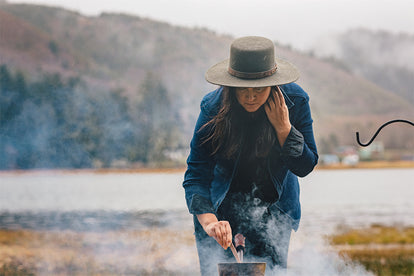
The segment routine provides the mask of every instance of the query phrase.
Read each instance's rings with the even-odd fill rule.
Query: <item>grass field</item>
[[[14,230],[0,230],[0,275],[197,275],[198,267],[192,232],[170,232],[152,229],[151,230],[92,233]]]
[[[360,263],[367,269],[380,276],[385,276],[414,275],[414,227],[389,227],[378,225],[374,225],[364,229],[352,229],[336,235],[328,237],[331,244],[338,250],[340,254]]]

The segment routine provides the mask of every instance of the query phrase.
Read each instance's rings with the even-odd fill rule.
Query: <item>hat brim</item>
[[[296,81],[299,77],[299,72],[294,65],[282,59],[276,58],[277,67],[277,71],[272,75],[264,78],[256,79],[244,79],[236,77],[228,73],[229,59],[227,59],[209,68],[205,75],[205,79],[209,82],[213,84],[224,86],[235,87],[264,87],[269,86],[280,85],[290,83]]]

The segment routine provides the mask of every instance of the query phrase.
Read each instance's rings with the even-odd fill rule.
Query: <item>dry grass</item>
[[[144,275],[183,275],[182,271],[189,271],[190,275],[198,270],[194,242],[194,238],[191,232],[177,232],[154,229],[143,231],[127,231],[92,233],[60,232],[19,230],[15,231],[9,230],[0,230],[0,275],[123,275],[127,274]]]
[[[339,251],[341,255],[345,256],[364,265],[368,270],[372,271],[377,275],[385,276],[392,275],[414,275],[414,227],[390,227],[375,225],[364,229],[352,229],[340,234],[329,237],[328,238],[332,245]]]
[[[414,247],[409,247],[403,246],[397,247],[375,246],[377,247],[355,248],[341,249],[340,254],[360,263],[368,270],[372,271],[377,275],[381,275],[385,276],[392,275],[405,275],[409,276],[414,275]]]
[[[414,244],[414,227],[392,227],[377,225],[373,225],[367,229],[352,229],[340,234],[330,237],[331,244],[347,244],[351,245],[362,244],[372,244],[370,243],[379,244]]]

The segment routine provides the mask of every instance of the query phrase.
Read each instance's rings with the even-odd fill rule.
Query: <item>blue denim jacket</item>
[[[297,230],[301,215],[299,196],[300,191],[297,176],[303,177],[310,173],[318,162],[318,156],[313,133],[311,113],[309,105],[309,97],[298,84],[292,83],[279,86],[284,96],[286,104],[289,110],[289,116],[292,128],[282,148],[276,142],[271,150],[267,162],[272,181],[279,195],[278,200],[269,207],[270,212],[283,213],[291,219],[293,229]],[[216,90],[209,93],[204,97],[200,105],[201,111],[197,121],[190,146],[191,150],[187,160],[187,168],[184,178],[183,186],[185,190],[186,202],[191,214],[216,213],[228,191],[237,167],[238,158],[234,161],[227,160],[211,154],[206,144],[200,144],[210,129],[201,127],[217,114],[221,106],[222,86]]]

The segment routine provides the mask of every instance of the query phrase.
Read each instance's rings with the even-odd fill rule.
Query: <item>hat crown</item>
[[[275,47],[272,41],[266,38],[257,36],[241,37],[233,41],[230,48],[230,58],[222,61],[214,65],[207,70],[205,77],[208,82],[219,85],[233,87],[263,87],[286,84],[296,81],[299,77],[299,72],[294,65],[286,61],[275,56]]]
[[[250,37],[243,37],[235,40],[232,44],[230,50],[230,58],[229,65],[230,69],[240,72],[253,73],[262,72],[266,71],[271,70],[275,67],[275,56],[274,45],[272,41],[266,38],[260,37],[252,36]]]

